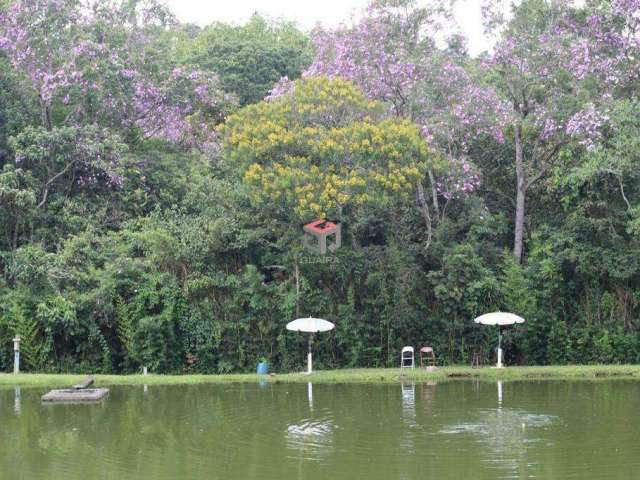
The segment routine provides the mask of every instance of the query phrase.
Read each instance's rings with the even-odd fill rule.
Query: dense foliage
[[[241,105],[258,102],[264,98],[275,83],[282,77],[298,78],[309,62],[311,54],[308,38],[291,23],[270,23],[258,15],[254,15],[246,25],[236,26],[218,23],[203,29],[191,42],[185,42],[184,55],[186,62],[200,65],[203,69],[215,71],[226,91],[234,93],[239,99]]]
[[[145,366],[156,372],[223,372],[252,370],[263,356],[278,370],[300,369],[307,339],[283,329],[296,316],[315,315],[336,322],[336,331],[316,337],[319,367],[396,366],[401,346],[433,344],[440,363],[466,363],[475,349],[483,350],[488,361],[496,342],[495,330],[473,324],[473,317],[492,310],[511,310],[528,320],[506,335],[507,361],[525,364],[640,362],[640,104],[638,94],[640,63],[640,3],[636,0],[589,0],[584,4],[539,0],[519,1],[505,21],[492,1],[485,2],[486,25],[499,38],[493,51],[474,59],[466,53],[464,38],[454,34],[443,43],[436,33],[451,20],[444,1],[375,0],[354,25],[304,34],[293,25],[254,17],[243,27],[218,24],[205,28],[179,24],[166,9],[150,0],[84,3],[77,0],[18,0],[0,3],[0,369],[10,369],[12,336],[21,335],[25,369],[43,371],[134,372]],[[319,217],[342,223],[342,246],[327,256],[316,256],[302,247],[302,225]]]

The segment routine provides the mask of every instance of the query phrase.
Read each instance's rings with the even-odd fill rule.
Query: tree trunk
[[[518,264],[522,263],[523,251],[523,241],[525,214],[525,203],[527,187],[526,180],[526,175],[524,165],[522,142],[522,134],[521,125],[518,123],[515,128],[516,169],[517,185],[516,207],[514,248],[513,253],[515,259]]]
[[[428,205],[426,201],[424,189],[422,184],[420,180],[416,183],[417,193],[417,201],[419,209],[422,214],[427,230],[427,241],[426,245],[425,250],[428,249],[432,240],[432,221]]]
[[[438,197],[436,183],[435,178],[431,169],[429,169],[428,172],[430,183],[431,184],[432,198],[434,208],[435,216],[439,217],[440,213],[439,208]]]
[[[44,127],[45,127],[47,131],[52,131],[52,126],[51,111],[48,105],[42,100],[41,101],[41,119],[43,126]]]

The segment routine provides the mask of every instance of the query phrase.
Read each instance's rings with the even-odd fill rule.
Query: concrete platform
[[[68,389],[52,390],[41,397],[41,401],[49,403],[61,403],[68,402],[66,403],[81,402],[96,402],[101,400],[108,395],[110,389],[102,388],[97,388],[95,389]]]

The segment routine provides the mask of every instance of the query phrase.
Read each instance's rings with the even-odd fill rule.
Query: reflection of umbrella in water
[[[511,313],[501,312],[494,312],[479,316],[473,322],[485,325],[498,325],[499,334],[497,368],[503,368],[501,342],[501,327],[526,322],[523,318]]]
[[[21,390],[19,386],[16,386],[15,388],[14,407],[14,411],[18,416],[21,412]]]
[[[476,435],[489,450],[491,454],[485,457],[485,461],[490,462],[494,468],[508,471],[508,478],[524,478],[531,477],[527,471],[534,465],[528,461],[530,456],[528,452],[531,446],[543,441],[545,437],[536,430],[544,429],[556,423],[558,417],[543,413],[528,412],[524,409],[507,406],[503,408],[503,381],[497,381],[497,408],[483,408],[470,410],[464,414],[463,420],[459,423],[444,426],[439,432],[441,434]]]
[[[288,323],[286,326],[287,330],[293,331],[310,333],[309,339],[308,362],[307,372],[308,374],[312,373],[312,352],[311,348],[313,336],[314,333],[328,331],[332,330],[335,326],[334,324],[326,320],[308,317],[310,318],[300,318]]]
[[[287,443],[289,448],[296,450],[303,454],[303,458],[307,460],[319,460],[321,455],[328,453],[328,449],[332,446],[334,425],[331,415],[327,415],[322,413],[314,415],[313,410],[313,387],[311,382],[307,383],[307,392],[309,407],[309,416],[289,425],[286,432]]]
[[[333,435],[334,425],[332,420],[328,418],[315,419],[307,418],[296,423],[290,424],[287,428],[285,433],[286,437],[287,445],[290,449],[298,451],[305,460],[318,460],[330,451],[333,443]]]

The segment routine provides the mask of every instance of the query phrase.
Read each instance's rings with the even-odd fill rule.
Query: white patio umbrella
[[[335,326],[333,323],[323,319],[309,317],[307,318],[301,318],[290,322],[286,325],[286,329],[291,331],[311,333],[310,334],[309,338],[308,363],[307,374],[312,373],[312,351],[311,349],[313,334],[319,332],[324,332],[332,330]]]
[[[502,326],[517,324],[526,322],[523,318],[511,313],[503,312],[495,312],[482,315],[476,318],[473,322],[485,325],[494,325],[499,327],[499,334],[498,353],[497,368],[502,368],[503,366],[502,360],[501,337],[501,330]]]

